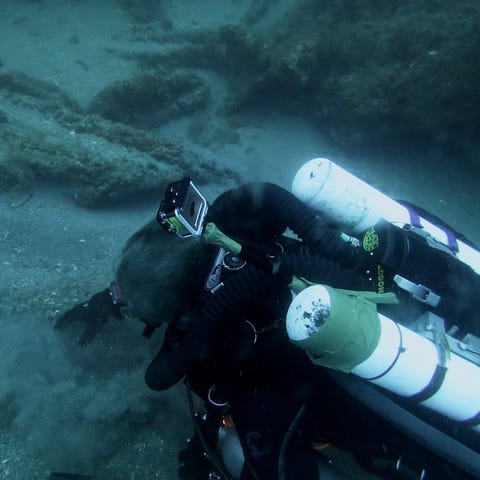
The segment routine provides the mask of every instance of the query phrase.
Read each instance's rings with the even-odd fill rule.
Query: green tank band
[[[324,285],[330,297],[330,313],[325,322],[319,330],[306,339],[294,343],[306,350],[307,354],[313,363],[345,372],[349,372],[356,366],[368,358],[377,346],[380,337],[381,327],[376,304],[383,303],[399,303],[394,293],[379,294],[372,292],[355,291],[335,289]]]
[[[376,304],[399,304],[399,301],[395,293],[391,292],[379,293],[371,291],[359,291],[343,289],[335,289],[331,288],[337,292],[342,292],[349,296],[354,297],[360,297],[368,301],[372,302]]]
[[[208,223],[204,230],[203,237],[207,243],[213,244],[221,247],[235,255],[239,254],[241,250],[241,245],[226,235],[213,223]]]
[[[310,282],[302,277],[294,276],[293,275],[291,283],[288,285],[294,294],[298,294],[299,293],[303,290],[315,284],[314,283]]]

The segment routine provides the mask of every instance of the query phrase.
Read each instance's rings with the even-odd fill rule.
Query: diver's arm
[[[274,268],[276,274],[284,276],[294,276],[301,277],[310,282],[326,284],[335,288],[344,288],[354,290],[375,290],[374,284],[365,276],[352,269],[346,268],[334,261],[324,257],[310,254],[301,250],[297,252],[292,253],[286,252],[277,259]]]
[[[219,334],[231,320],[253,296],[257,296],[270,290],[273,282],[278,283],[278,279],[253,266],[247,266],[241,271],[231,277],[218,289],[210,296],[198,314],[192,316],[189,328],[183,340],[170,348],[162,348],[147,368],[145,379],[148,386],[155,390],[166,390],[179,382],[192,366],[204,362],[210,355]]]
[[[289,227],[312,252],[334,259],[345,266],[354,266],[361,262],[361,251],[347,243],[343,240],[341,232],[332,228],[308,206],[287,190],[277,185],[265,182],[246,184],[237,188],[223,193],[211,205],[207,221],[213,222],[227,235],[239,241],[246,251],[249,244],[241,241],[247,239],[257,243],[268,242],[273,242]]]

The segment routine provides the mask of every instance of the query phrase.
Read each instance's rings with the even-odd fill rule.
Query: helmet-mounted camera
[[[186,238],[192,236],[198,236],[202,234],[204,220],[208,209],[208,204],[206,200],[195,186],[189,177],[187,177],[179,181],[171,183],[167,186],[164,198],[161,203],[157,215],[157,220],[168,232],[175,233],[182,238]]]

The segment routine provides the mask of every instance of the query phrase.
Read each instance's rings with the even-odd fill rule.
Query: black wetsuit
[[[237,270],[225,271],[215,288],[205,290],[204,286],[218,253],[218,247],[210,247],[198,274],[198,297],[191,303],[196,307],[168,328],[164,344],[147,369],[146,382],[152,389],[163,390],[178,382],[186,372],[194,390],[205,399],[210,387],[215,384],[217,394],[229,403],[248,462],[261,480],[278,478],[278,462],[281,446],[292,420],[303,405],[316,401],[317,421],[302,428],[305,433],[321,420],[323,432],[340,424],[345,416],[344,409],[352,409],[353,399],[346,400],[324,370],[313,365],[304,353],[289,341],[285,327],[285,315],[292,298],[288,285],[293,275],[304,277],[310,281],[353,290],[376,290],[379,279],[365,274],[365,252],[344,242],[337,231],[332,229],[309,208],[284,189],[271,184],[249,184],[221,195],[210,208],[208,220],[213,222],[224,232],[242,245],[240,256],[247,263]],[[302,478],[317,478],[317,471],[307,466],[313,459],[303,442],[311,439],[310,435],[297,436],[290,446],[286,469],[296,473],[301,467]],[[297,234],[301,242],[281,237],[287,226]],[[342,432],[343,440],[348,443],[350,434]],[[405,296],[404,303],[416,304]],[[385,289],[395,287],[390,280]],[[368,425],[364,425],[363,432],[368,432]],[[243,478],[250,478],[247,470]]]
[[[187,372],[192,388],[205,399],[213,383],[217,395],[228,401],[249,463],[261,479],[278,478],[277,464],[281,445],[292,419],[311,395],[312,378],[322,375],[322,371],[310,362],[304,352],[289,341],[285,326],[285,316],[292,297],[288,286],[294,273],[310,280],[344,288],[365,289],[370,285],[363,276],[328,258],[314,255],[314,251],[328,251],[330,257],[343,259],[344,265],[355,264],[355,253],[340,238],[338,232],[332,230],[307,207],[287,191],[271,184],[250,184],[222,194],[210,207],[208,220],[214,222],[222,231],[242,244],[241,257],[247,262],[237,270],[223,269],[222,276],[212,288],[206,289],[205,284],[214,267],[220,248],[212,246],[208,248],[197,282],[198,296],[193,303],[197,307],[168,328],[164,344],[147,369],[146,382],[152,389],[163,390],[174,384]],[[299,442],[291,442],[288,459],[299,457],[306,468],[305,448],[294,448]],[[281,236],[288,226],[297,233],[303,242]],[[280,253],[281,261],[273,275],[273,264]]]
[[[198,305],[194,311],[185,312],[188,320],[183,317],[168,332],[166,345],[148,368],[145,380],[151,388],[162,390],[176,383],[190,367],[211,357],[212,349],[217,347],[225,333],[238,325],[238,319],[249,320],[257,332],[266,329],[279,319],[283,319],[291,299],[288,285],[295,274],[312,281],[345,288],[360,289],[368,288],[370,282],[363,276],[346,267],[355,264],[356,251],[341,240],[340,233],[331,229],[308,207],[287,191],[273,184],[259,183],[247,185],[220,195],[210,207],[208,221],[214,222],[223,232],[241,243],[242,249],[239,256],[247,262],[243,268],[231,272],[219,288],[204,289],[199,278],[206,282],[217,252],[216,247],[208,253],[196,279],[188,279],[197,282],[198,295],[189,305]],[[301,238],[301,242],[281,236],[288,226]],[[177,343],[179,332],[173,333],[174,329],[185,332],[184,338]],[[317,251],[328,251],[328,257],[315,255]]]

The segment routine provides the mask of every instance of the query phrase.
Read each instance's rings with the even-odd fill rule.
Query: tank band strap
[[[469,427],[471,428],[480,425],[480,410],[478,413],[469,419],[465,420],[466,421],[459,422],[461,426]]]
[[[440,228],[445,234],[447,238],[447,244],[451,250],[457,253],[459,252],[459,248],[457,240],[455,234],[449,229],[445,225],[439,226],[437,224],[437,228]],[[420,217],[418,213],[413,209],[409,207],[404,205],[407,209],[409,214],[410,220],[411,225],[418,228],[424,228],[421,224]]]
[[[448,242],[449,247],[455,252],[459,253],[459,248],[457,240],[455,236],[451,230],[445,229],[444,228],[444,232],[445,232],[447,236]]]
[[[370,381],[376,380],[386,375],[394,366],[398,360],[400,356],[401,353],[405,352],[406,349],[403,345],[403,339],[402,332],[398,324],[399,323],[394,322],[399,334],[399,346],[396,355],[394,359],[388,368],[381,373],[373,377],[367,378],[364,379]]]
[[[422,228],[421,222],[420,221],[420,217],[416,211],[411,208],[407,206],[404,207],[407,208],[409,214],[410,220],[411,225],[418,228]]]
[[[435,394],[440,388],[445,378],[448,369],[444,366],[437,364],[436,368],[429,383],[420,391],[412,395],[407,397],[407,399],[413,402],[418,403],[426,400]]]

